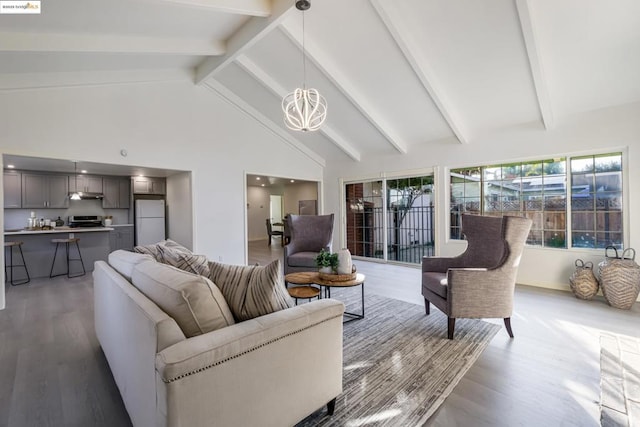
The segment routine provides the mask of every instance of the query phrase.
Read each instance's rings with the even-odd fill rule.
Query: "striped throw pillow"
[[[173,266],[185,271],[208,277],[209,273],[208,258],[204,255],[197,255],[190,252],[184,252],[169,246],[162,245],[158,245],[157,249],[159,253],[159,262]]]
[[[293,307],[294,303],[285,286],[279,260],[276,260],[266,266],[246,266],[222,264],[210,261],[209,266],[210,273],[209,278],[219,287],[227,302],[237,322],[254,318],[287,308]]]
[[[170,239],[167,239],[154,244],[135,246],[134,248],[134,252],[151,255],[155,260],[159,262],[163,262],[162,255],[160,251],[160,247],[167,247],[177,251],[189,254],[193,254],[189,249]]]

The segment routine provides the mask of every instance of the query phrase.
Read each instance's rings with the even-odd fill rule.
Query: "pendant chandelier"
[[[320,128],[326,118],[327,108],[327,104],[325,99],[316,89],[310,88],[306,89],[306,62],[304,29],[305,31],[304,11],[308,10],[311,5],[309,0],[298,0],[295,7],[302,12],[302,42],[303,64],[303,84],[302,88],[298,88],[284,97],[282,103],[282,107],[284,114],[284,123],[289,129],[297,131],[314,131]]]

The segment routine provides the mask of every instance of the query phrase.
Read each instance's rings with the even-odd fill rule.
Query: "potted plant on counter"
[[[338,264],[338,254],[329,252],[324,249],[322,249],[315,259],[315,261],[320,273],[333,274],[337,268]]]

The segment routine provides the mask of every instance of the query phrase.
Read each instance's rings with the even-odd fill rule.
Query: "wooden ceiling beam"
[[[273,0],[272,5],[271,14],[265,18],[260,18],[256,17],[252,18],[235,33],[227,42],[227,51],[223,56],[209,58],[196,68],[195,77],[196,84],[201,84],[206,80],[215,76],[218,72],[261,40],[282,22],[286,18],[287,14],[291,9],[295,10],[294,2],[290,0]]]
[[[337,65],[317,44],[307,38],[305,41],[305,47],[306,57],[311,60],[314,64],[342,93],[399,153],[403,154],[407,154],[407,145],[384,118],[382,114],[377,111],[361,92],[357,90],[347,77],[342,73]],[[279,28],[298,48],[302,49],[301,28],[293,29],[284,24]]]
[[[0,52],[63,52],[86,53],[119,53],[197,55],[211,56],[224,54],[226,49],[223,41],[205,41],[192,39],[159,38],[155,37],[78,34],[5,32],[0,32]]]
[[[235,62],[239,65],[266,88],[281,100],[289,92],[269,75],[260,67],[244,55],[237,57]],[[325,122],[318,131],[331,141],[335,145],[348,156],[355,161],[360,161],[361,155],[357,149],[329,125]]]
[[[393,5],[389,6],[389,2],[382,0],[369,0],[403,54],[424,88],[429,95],[454,134],[460,143],[467,143],[468,139],[461,120],[455,110],[451,101],[447,98],[445,89],[438,82],[434,72],[428,65],[426,60],[419,54],[420,50],[408,33],[407,27],[399,24],[400,18],[394,14]]]
[[[539,46],[535,23],[532,11],[533,3],[529,0],[516,0],[516,4],[521,28],[529,61],[531,72],[543,123],[547,130],[551,129],[555,126],[553,111],[549,94],[547,79]]]
[[[271,2],[268,0],[161,0],[166,2],[206,9],[210,11],[216,12],[245,15],[248,16],[267,17],[271,14]]]
[[[219,82],[211,78],[202,86],[215,92],[224,100],[245,114],[253,118],[265,128],[279,138],[288,145],[299,151],[322,167],[326,167],[326,160],[320,156],[295,138],[281,127],[276,124],[270,119],[256,109]]]

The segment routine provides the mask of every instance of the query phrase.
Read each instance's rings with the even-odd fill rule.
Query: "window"
[[[545,247],[567,248],[569,240],[572,247],[603,248],[609,245],[621,248],[623,240],[622,207],[622,153],[607,154],[504,164],[451,170],[450,190],[451,210],[450,236],[454,239],[460,239],[460,219],[462,212],[492,216],[514,215],[527,217],[534,221],[526,244]],[[571,214],[571,229],[569,233],[567,217]],[[567,187],[567,180],[571,181],[571,192]],[[566,203],[570,193],[571,207]],[[567,164],[570,168],[567,174]]]
[[[623,226],[622,157],[620,153],[580,157],[571,159],[571,169],[572,193],[571,197],[572,239],[572,247],[601,248],[611,245],[621,249],[623,245]]]

